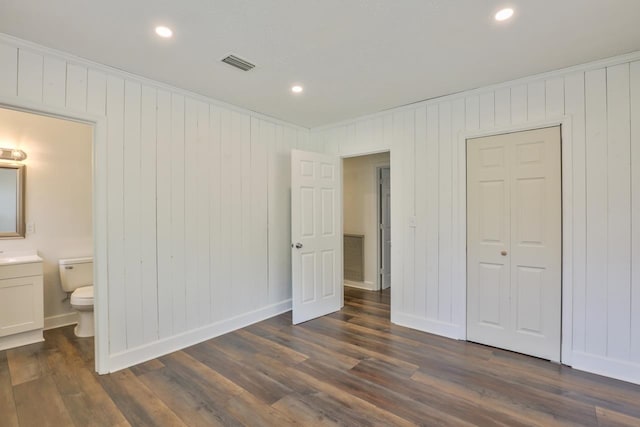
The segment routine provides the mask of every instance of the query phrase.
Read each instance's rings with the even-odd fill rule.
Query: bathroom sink
[[[42,258],[37,255],[34,251],[8,252],[4,252],[0,251],[0,265],[26,264],[31,263],[42,262]]]

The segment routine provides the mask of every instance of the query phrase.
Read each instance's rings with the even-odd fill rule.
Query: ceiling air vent
[[[222,62],[224,62],[228,64],[244,71],[248,71],[255,67],[255,65],[233,55],[230,55],[222,59]]]

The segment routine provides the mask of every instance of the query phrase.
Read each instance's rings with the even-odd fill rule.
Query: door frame
[[[12,110],[86,124],[91,126],[93,130],[92,141],[92,208],[94,265],[93,282],[95,287],[94,304],[95,333],[94,344],[95,371],[101,374],[107,374],[109,370],[109,328],[108,321],[107,224],[107,116],[99,116],[84,112],[70,111],[66,108],[50,106],[39,103],[24,100],[17,97],[0,96],[0,107]]]
[[[376,191],[375,190],[376,198],[376,209],[377,213],[376,217],[377,235],[377,253],[376,257],[377,261],[376,269],[376,289],[381,292],[382,289],[382,274],[380,273],[382,266],[382,255],[383,235],[382,231],[379,227],[381,223],[382,215],[381,183],[380,182],[382,169],[390,169],[390,165],[389,162],[383,162],[374,164],[375,181]]]
[[[561,136],[561,189],[562,205],[561,268],[561,337],[560,360],[562,364],[572,365],[573,301],[573,241],[572,224],[573,204],[572,128],[570,116],[564,116],[559,118],[494,128],[487,130],[464,131],[459,134],[458,140],[460,156],[458,160],[460,194],[458,215],[460,219],[459,223],[458,244],[459,252],[457,257],[461,260],[458,270],[460,275],[457,281],[458,285],[454,290],[454,310],[458,310],[457,314],[461,321],[461,335],[458,339],[467,340],[467,202],[467,190],[466,186],[467,176],[467,140],[482,137],[533,130],[551,127],[560,126]]]

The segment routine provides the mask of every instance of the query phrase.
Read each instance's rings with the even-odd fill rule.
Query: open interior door
[[[342,207],[340,158],[318,153],[293,150],[291,156],[292,165],[291,169],[292,205],[291,219],[292,223],[292,316],[294,325],[340,310],[343,272],[342,265],[342,251],[341,218],[340,214]]]

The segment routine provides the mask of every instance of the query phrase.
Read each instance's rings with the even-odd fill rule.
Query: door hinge
[[[379,229],[382,230],[384,229],[384,224],[380,223],[382,224],[379,224]]]
[[[384,268],[380,268],[379,273],[381,275],[385,274],[384,273]]]

